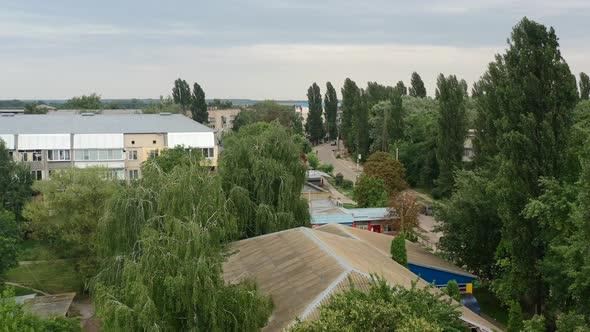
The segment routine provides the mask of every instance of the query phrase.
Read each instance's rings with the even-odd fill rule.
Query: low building
[[[245,279],[255,279],[261,293],[271,296],[274,306],[273,313],[263,331],[282,331],[296,323],[298,319],[307,320],[318,319],[320,306],[329,302],[332,295],[350,288],[352,282],[357,289],[367,291],[371,284],[371,275],[381,276],[391,285],[409,288],[415,283],[420,288],[426,287],[430,284],[390,258],[389,251],[385,252],[370,244],[372,237],[381,235],[371,232],[356,230],[365,233],[367,240],[350,232],[353,228],[337,225],[332,225],[312,229],[302,227],[260,236],[232,243],[230,248],[233,253],[223,265],[223,278],[228,283],[238,283]],[[464,323],[475,331],[491,331],[495,328],[493,324],[458,303],[458,310]],[[432,287],[431,292],[440,293],[438,289]]]
[[[156,155],[163,149],[173,148],[177,146],[200,149],[207,163],[214,168],[217,164],[218,147],[215,142],[214,133],[212,129],[181,115],[165,113],[155,114],[100,115],[92,113],[77,114],[47,115],[0,115],[0,138],[15,160],[25,163],[30,169],[35,180],[42,180],[50,178],[52,172],[58,169],[73,167],[83,168],[95,166],[102,166],[110,170],[113,177],[130,180],[141,177],[140,165],[151,155]]]
[[[465,138],[464,143],[464,151],[462,159],[464,162],[468,162],[472,161],[475,156],[474,146],[473,145],[473,141],[475,137],[476,131],[473,129],[469,129]]]
[[[389,208],[357,208],[349,209],[338,206],[327,206],[324,208],[313,209],[311,215],[311,223],[313,228],[325,225],[338,224],[351,227],[389,235],[395,235],[399,230],[399,219],[395,215],[391,213]]]
[[[227,133],[232,131],[234,122],[236,117],[240,113],[241,109],[237,108],[231,109],[214,109],[210,108],[208,111],[209,116],[208,118],[209,126],[215,130],[215,134],[218,139],[222,134]]]

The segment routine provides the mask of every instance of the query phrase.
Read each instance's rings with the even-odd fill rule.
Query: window
[[[156,140],[153,140],[153,144],[156,144]]]
[[[36,171],[31,171],[31,173],[33,180],[38,181],[42,180],[42,171],[40,170],[34,170]]]
[[[203,157],[205,158],[209,158],[210,159],[214,158],[214,148],[204,148],[202,149],[203,153]]]
[[[395,227],[391,224],[385,224],[384,227],[384,232],[394,232],[396,231]]]
[[[139,170],[135,169],[133,170],[129,170],[129,179],[132,180],[137,180],[139,177]]]
[[[125,176],[125,171],[122,169],[110,169],[108,175],[107,173],[107,177],[110,179],[113,179],[124,180]]]
[[[100,161],[119,160],[123,160],[123,151],[120,149],[89,149],[85,150],[74,150],[74,157],[76,161]]]
[[[131,144],[134,145],[135,143],[134,139],[133,141],[132,139]]]
[[[368,226],[365,224],[358,224],[357,223],[356,228],[364,230],[368,230]]]
[[[152,157],[157,157],[159,155],[159,151],[157,150],[150,150],[149,154],[151,158]]]
[[[8,151],[9,158],[12,160],[14,159],[14,152],[12,151]]]
[[[40,150],[22,150],[24,151],[19,151],[21,155],[21,161],[42,161],[42,151]]]
[[[51,161],[69,161],[70,159],[70,150],[48,150],[48,160]]]
[[[42,154],[40,150],[37,150],[32,152],[33,157],[33,161],[42,161]]]
[[[137,150],[129,150],[128,153],[128,160],[138,160],[138,155]]]

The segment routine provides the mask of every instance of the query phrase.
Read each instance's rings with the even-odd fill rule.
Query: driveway
[[[345,179],[355,182],[358,174],[362,173],[362,166],[359,166],[359,171],[357,171],[356,163],[350,160],[341,158],[340,159],[336,159],[334,151],[338,147],[330,145],[330,143],[326,143],[317,146],[312,149],[316,152],[320,162],[325,163],[331,163],[334,167],[334,174],[341,173]],[[342,145],[341,147],[342,151],[344,151]]]

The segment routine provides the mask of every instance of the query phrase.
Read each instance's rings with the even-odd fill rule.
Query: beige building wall
[[[231,131],[233,127],[233,122],[236,116],[240,113],[241,109],[235,108],[237,109],[208,109],[209,119],[209,126],[216,131],[215,132],[216,137],[219,137],[222,133]]]
[[[148,159],[151,153],[159,153],[159,151],[166,148],[166,134],[125,134],[124,137],[125,159],[125,168],[126,172],[125,179],[131,179],[130,171],[134,171],[137,170],[137,175],[141,177],[140,172],[141,164]]]

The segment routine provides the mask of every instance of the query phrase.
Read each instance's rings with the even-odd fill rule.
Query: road
[[[333,150],[335,150],[337,146],[333,146],[329,143],[325,143],[317,146],[313,149],[317,154],[320,162],[325,163],[331,163],[334,167],[333,174],[341,173],[345,179],[355,182],[357,175],[362,172],[362,166],[360,167],[360,171],[357,172],[355,163],[349,160],[340,158],[341,159],[336,158]]]

